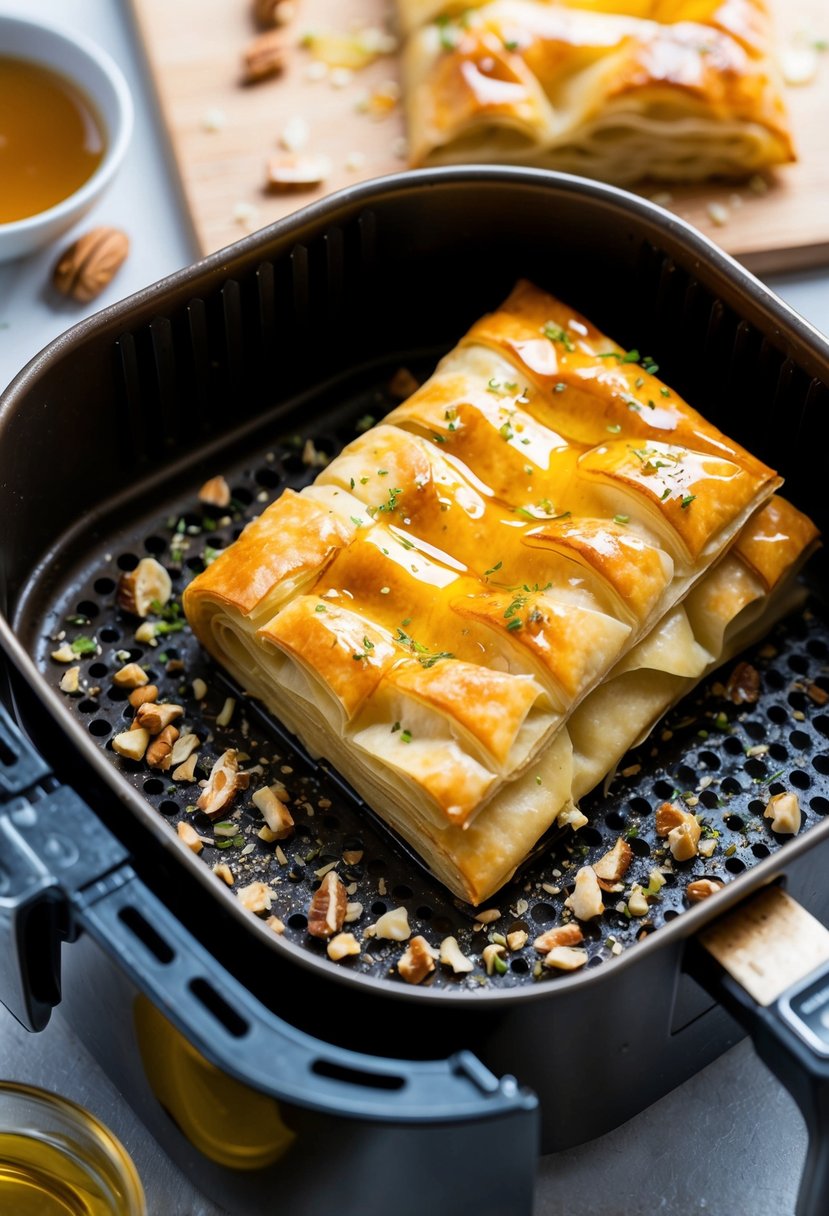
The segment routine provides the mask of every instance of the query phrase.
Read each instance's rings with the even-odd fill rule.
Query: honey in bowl
[[[71,195],[91,177],[103,158],[105,147],[103,127],[91,104],[77,86],[57,73],[41,65],[0,55],[0,224],[17,221],[46,210]]]

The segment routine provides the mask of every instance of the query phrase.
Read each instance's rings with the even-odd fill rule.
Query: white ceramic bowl
[[[110,56],[85,37],[71,30],[28,20],[21,16],[0,14],[0,55],[34,62],[49,68],[75,83],[91,102],[105,129],[105,153],[98,167],[82,186],[58,204],[20,220],[0,224],[0,262],[20,257],[49,243],[70,227],[90,209],[108,187],[123,159],[132,132],[133,108],[130,93],[124,77]]]

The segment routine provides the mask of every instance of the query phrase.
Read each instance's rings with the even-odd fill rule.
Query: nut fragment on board
[[[254,84],[273,77],[281,73],[286,65],[287,53],[286,35],[278,29],[270,29],[254,38],[248,45],[243,55],[243,84]]]
[[[294,826],[294,821],[288,809],[277,795],[273,787],[264,787],[255,792],[252,797],[253,804],[259,809],[274,840],[286,839],[292,833]]]
[[[170,703],[146,702],[139,706],[134,719],[134,723],[147,730],[152,735],[158,735],[174,721],[183,715],[184,711],[182,706]]]
[[[454,936],[448,936],[441,941],[439,951],[439,960],[443,965],[451,967],[455,974],[461,974],[470,972],[474,970],[474,964],[472,960],[463,954],[457,941]]]
[[[564,925],[556,926],[537,937],[533,943],[534,949],[540,953],[547,953],[555,948],[564,946],[571,947],[576,945],[583,940],[583,934],[580,926],[573,922]]]
[[[630,846],[623,837],[619,837],[613,848],[601,857],[592,867],[599,881],[599,885],[605,890],[610,890],[624,878],[633,858],[633,852]]]
[[[565,971],[572,971],[583,967],[588,961],[588,955],[586,950],[563,946],[559,946],[551,950],[547,955],[544,961],[544,967]]]
[[[297,15],[297,5],[291,0],[254,0],[253,7],[253,15],[256,22],[264,28],[284,26],[291,23]]]
[[[331,173],[331,162],[327,157],[316,155],[274,157],[270,159],[267,166],[266,187],[275,191],[284,191],[312,189],[322,184]]]
[[[760,677],[758,671],[750,663],[740,662],[734,668],[730,674],[725,689],[725,696],[735,705],[756,703],[760,693]]]
[[[187,848],[197,854],[201,853],[203,849],[205,841],[190,824],[181,821],[177,824],[176,831],[178,836]]]
[[[145,729],[139,728],[123,732],[115,736],[112,740],[112,748],[118,754],[135,761],[142,760],[150,740],[149,732]]]
[[[59,292],[81,303],[88,303],[97,297],[110,283],[128,255],[130,247],[129,239],[123,231],[110,227],[98,227],[82,235],[61,255],[53,270],[53,285]]]
[[[254,881],[246,886],[237,889],[236,894],[241,903],[250,911],[257,914],[270,910],[274,892],[268,885],[260,881]]]
[[[112,675],[113,683],[120,687],[131,689],[135,689],[148,684],[149,678],[143,668],[137,662],[130,662],[121,668]]]

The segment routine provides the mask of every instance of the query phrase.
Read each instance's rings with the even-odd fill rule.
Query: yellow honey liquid
[[[2,1132],[0,1136],[0,1212],[7,1216],[117,1216],[118,1209],[113,1209],[112,1197],[99,1188],[92,1173],[53,1145],[30,1136]]]
[[[89,179],[100,163],[105,149],[103,129],[90,103],[76,86],[52,70],[33,63],[0,55],[0,223],[16,221],[50,208],[69,196]]]

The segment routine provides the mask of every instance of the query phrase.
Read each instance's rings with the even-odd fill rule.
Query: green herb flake
[[[393,725],[391,729],[391,733],[395,733],[401,729],[401,724],[398,720]]]
[[[408,744],[412,742],[412,733],[407,729],[403,729],[400,733],[401,742]]]
[[[554,392],[558,393],[562,393],[566,389],[567,385],[562,382],[558,382],[554,387]]]
[[[627,524],[630,520],[630,516],[625,514],[616,514],[614,517],[614,521],[618,524]]]
[[[371,415],[367,414],[359,418],[355,426],[355,429],[358,434],[366,432],[374,426],[376,419]]]
[[[488,577],[489,575],[493,574],[501,569],[503,564],[500,559],[494,566],[484,572],[484,577]]]
[[[84,635],[80,635],[71,642],[71,649],[75,655],[81,657],[97,653],[97,643],[92,639]]]
[[[499,433],[504,441],[509,442],[514,437],[514,433],[509,422],[505,422],[499,429]]]
[[[540,330],[546,338],[552,342],[559,342],[563,344],[566,351],[571,352],[575,351],[575,345],[566,330],[558,326],[551,322],[547,322]]]
[[[620,424],[609,424],[606,428],[607,431],[612,434],[619,434],[622,429]]]
[[[542,784],[542,779],[540,775],[536,775],[535,780],[536,784],[539,786],[543,785]]]
[[[320,603],[316,605],[315,610],[318,613],[326,613],[328,610],[325,604]]]
[[[519,617],[515,617],[507,623],[507,629],[511,631],[515,631],[522,628],[522,623]]]
[[[364,522],[361,518],[352,515],[350,516],[351,522],[355,524],[358,528],[363,526]]]
[[[689,494],[683,497],[680,504],[681,509],[687,509],[695,499],[697,495]]]
[[[670,390],[665,387],[660,387],[660,393],[663,397],[668,398],[671,396]]]

